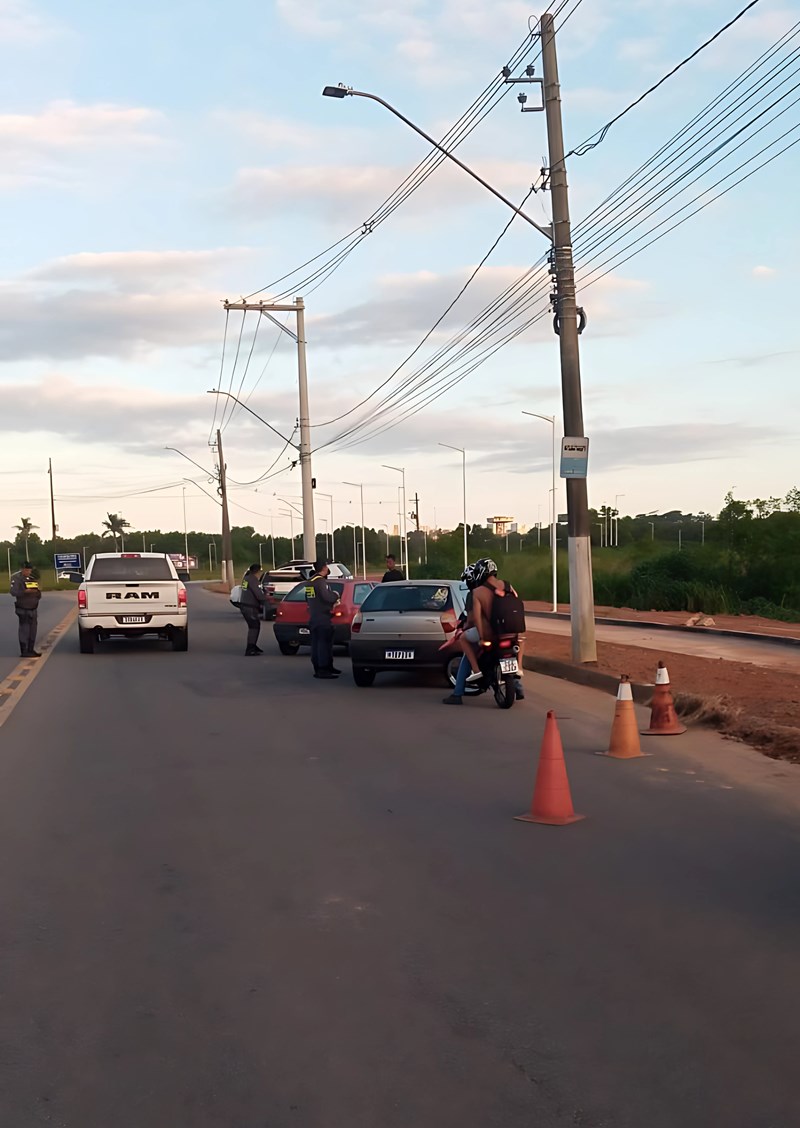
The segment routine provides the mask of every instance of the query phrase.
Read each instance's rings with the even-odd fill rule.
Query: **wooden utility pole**
[[[582,402],[578,320],[562,121],[554,22],[552,14],[545,12],[540,21],[544,88],[544,100],[548,139],[553,221],[552,269],[555,279],[555,325],[560,347],[564,433],[570,437],[585,437]],[[572,647],[572,661],[584,663],[597,662],[596,650],[590,529],[586,478],[566,478]]]
[[[219,465],[219,489],[222,507],[222,562],[221,575],[222,583],[228,586],[229,591],[235,583],[232,543],[227,498],[226,469],[223,452],[221,430],[217,429],[217,450]]]

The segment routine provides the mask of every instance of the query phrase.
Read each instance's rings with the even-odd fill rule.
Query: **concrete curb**
[[[595,622],[604,625],[628,627],[653,630],[676,631],[692,634],[700,634],[721,636],[793,646],[800,646],[800,637],[776,635],[720,628],[700,627],[689,627],[685,625],[662,623],[644,620],[632,620],[603,617],[596,617]],[[570,614],[563,612],[525,611],[526,617],[550,619],[570,620]]]
[[[569,663],[542,657],[525,655],[523,663],[524,668],[543,675],[558,678],[583,686],[600,690],[616,697],[619,686],[619,678],[590,667],[574,666]],[[632,694],[635,702],[641,705],[650,705],[654,686],[631,683]]]

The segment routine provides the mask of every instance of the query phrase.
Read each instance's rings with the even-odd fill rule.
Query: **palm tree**
[[[117,539],[119,536],[121,543],[121,548],[123,552],[125,548],[124,539],[124,530],[130,527],[130,523],[120,515],[112,513],[107,514],[108,519],[102,522],[104,529],[102,536],[113,536],[114,540],[115,550],[117,549]]]
[[[18,531],[19,537],[24,541],[25,549],[25,557],[28,558],[29,552],[28,541],[30,536],[33,531],[39,528],[32,523],[30,519],[22,516],[20,524],[15,526]]]

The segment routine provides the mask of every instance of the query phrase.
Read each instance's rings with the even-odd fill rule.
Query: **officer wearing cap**
[[[330,570],[325,560],[314,562],[314,573],[306,585],[305,592],[307,602],[309,606],[309,623],[311,642],[311,657],[315,678],[327,680],[337,677],[340,672],[333,667],[333,645],[334,631],[332,619],[335,604],[339,601],[339,596],[330,586],[327,581]]]
[[[38,658],[42,655],[34,649],[38,625],[38,607],[41,596],[38,580],[34,579],[31,562],[25,561],[20,571],[11,577],[10,594],[15,602],[15,611],[19,621],[19,629],[18,633],[21,658]]]

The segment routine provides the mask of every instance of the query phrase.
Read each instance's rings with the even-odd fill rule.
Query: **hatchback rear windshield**
[[[95,559],[90,576],[90,581],[113,582],[129,582],[159,580],[172,580],[173,576],[166,558],[150,557],[114,557],[103,559]]]
[[[362,610],[371,612],[376,611],[402,612],[409,611],[431,611],[440,612],[451,609],[453,605],[450,586],[445,584],[440,586],[407,584],[395,582],[377,585],[367,597],[362,606]]]

